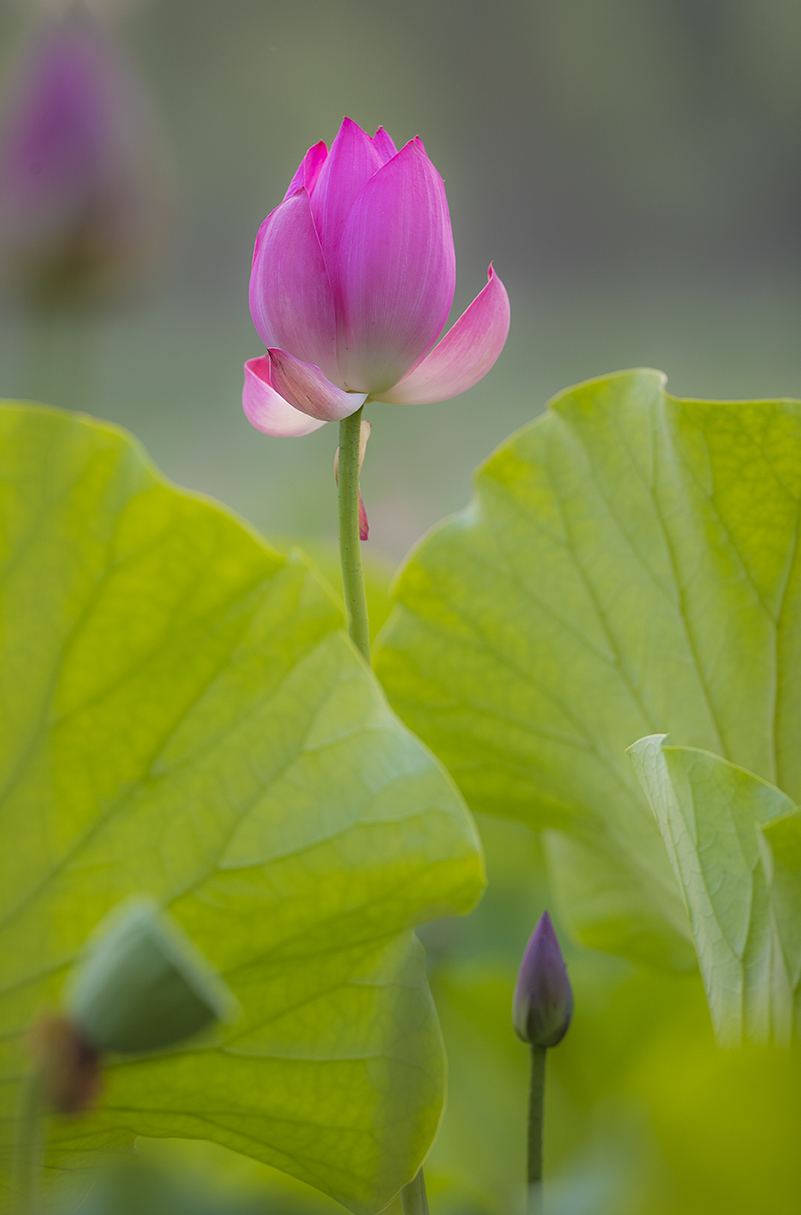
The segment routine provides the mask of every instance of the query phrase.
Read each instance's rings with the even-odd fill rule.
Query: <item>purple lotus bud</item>
[[[171,225],[172,193],[164,150],[146,96],[123,55],[104,28],[81,7],[66,16],[42,22],[22,55],[5,98],[0,126],[0,253],[12,285],[23,298],[39,307],[105,303],[136,288],[161,259]]]
[[[555,1046],[562,1040],[570,1025],[573,1009],[573,995],[560,947],[547,910],[540,918],[525,950],[519,971],[513,1001],[513,1023],[517,1034],[523,1041],[532,1045],[547,1048]]]

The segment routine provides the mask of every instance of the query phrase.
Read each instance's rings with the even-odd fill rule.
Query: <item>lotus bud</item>
[[[191,943],[153,904],[141,902],[113,915],[90,945],[68,993],[67,1014],[84,1039],[95,1051],[128,1054],[153,1051],[174,1046],[220,1020],[229,1020],[234,1001],[225,985]]]
[[[38,310],[104,305],[132,292],[160,263],[172,224],[173,192],[164,151],[144,89],[105,27],[82,5],[73,5],[67,13],[42,21],[21,56],[3,105],[0,123],[0,251],[6,275],[18,296]]]
[[[418,137],[398,149],[383,127],[372,136],[346,117],[329,150],[323,141],[310,148],[292,178],[283,201],[269,213],[257,234],[250,283],[250,308],[256,330],[268,350],[245,364],[244,410],[251,423],[265,434],[290,437],[309,433],[330,421],[340,422],[374,399],[392,404],[424,404],[448,399],[468,390],[488,372],[500,354],[509,331],[510,309],[506,290],[490,265],[487,284],[439,343],[454,298],[455,252],[444,183]]]
[[[550,918],[546,910],[539,920],[525,950],[519,971],[513,999],[513,1024],[519,1038],[530,1045],[546,1048],[554,1047],[562,1040],[570,1025],[573,1009],[573,996],[564,961]]]

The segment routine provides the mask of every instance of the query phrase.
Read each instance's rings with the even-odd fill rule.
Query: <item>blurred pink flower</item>
[[[503,348],[509,328],[510,310],[506,290],[490,265],[487,284],[436,347],[452,304],[455,284],[455,253],[444,185],[418,137],[399,150],[381,127],[372,138],[346,117],[329,151],[322,142],[308,150],[281,204],[264,221],[257,236],[250,283],[250,308],[256,329],[268,349],[266,354],[245,363],[244,410],[253,425],[269,435],[298,436],[353,413],[367,400],[420,405],[450,398],[470,388],[489,371]]]
[[[36,303],[55,306],[104,302],[130,290],[159,262],[172,225],[173,193],[165,150],[142,86],[105,27],[82,8],[63,17],[43,21],[20,58],[12,85],[5,98],[0,143],[0,250],[19,291]]]

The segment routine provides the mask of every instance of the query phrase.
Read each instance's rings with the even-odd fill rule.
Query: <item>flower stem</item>
[[[340,557],[349,636],[369,664],[370,658],[369,629],[359,535],[359,485],[360,433],[363,407],[340,422],[340,442],[338,480],[338,517]]]
[[[338,477],[338,513],[340,558],[349,636],[369,664],[370,658],[369,628],[359,534],[359,481],[362,408],[340,422]],[[412,1181],[401,1189],[402,1215],[430,1215],[422,1167]]]
[[[528,1123],[528,1215],[542,1215],[543,1207],[543,1188],[542,1183],[543,1161],[543,1114],[545,1079],[546,1047],[531,1045],[531,1059]]]
[[[23,1078],[19,1091],[15,1123],[14,1168],[14,1187],[17,1215],[36,1215],[39,1207],[39,1193],[43,1154],[43,1097],[40,1078],[37,1071],[33,1070]]]
[[[423,1172],[422,1167],[412,1181],[401,1189],[401,1196],[403,1215],[429,1215],[429,1209]]]

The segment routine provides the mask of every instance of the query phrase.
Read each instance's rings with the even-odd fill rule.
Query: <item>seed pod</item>
[[[94,1050],[131,1054],[172,1047],[220,1020],[229,1020],[234,1000],[220,978],[184,935],[152,903],[139,901],[112,915],[110,923],[106,922],[91,942],[71,986],[67,1003],[68,1016]]]

